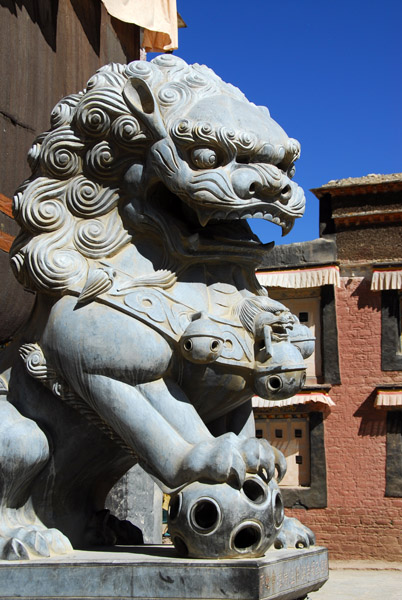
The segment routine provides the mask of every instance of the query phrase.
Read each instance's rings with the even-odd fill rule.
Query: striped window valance
[[[311,402],[316,403],[316,402],[328,405],[329,406],[335,406],[335,404],[328,394],[319,392],[313,392],[309,393],[301,393],[285,400],[273,401],[264,399],[258,396],[254,396],[252,399],[252,404],[253,408],[274,408],[286,406],[291,406],[303,404],[307,404]]]
[[[256,273],[257,278],[260,284],[264,286],[271,287],[294,288],[292,289],[318,287],[325,285],[331,284],[338,287],[340,286],[340,280],[339,267],[335,265],[331,266],[320,267],[300,269],[292,269],[280,271],[260,271]]]
[[[374,269],[371,282],[371,291],[392,290],[402,290],[402,267],[398,268],[388,269]]]
[[[374,404],[375,408],[394,408],[398,407],[402,409],[402,388],[397,390],[378,390]]]

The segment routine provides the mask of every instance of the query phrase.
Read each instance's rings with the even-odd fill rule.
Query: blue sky
[[[179,49],[174,52],[188,62],[206,64],[225,80],[238,86],[252,102],[268,106],[272,115],[291,137],[296,137],[301,142],[302,153],[297,165],[295,180],[306,190],[307,205],[305,216],[297,221],[291,233],[282,238],[278,227],[262,221],[253,221],[252,226],[262,240],[288,243],[318,238],[318,200],[308,190],[322,185],[332,179],[362,176],[371,173],[389,173],[402,171],[401,83],[402,35],[402,0],[275,0],[230,0],[177,0],[178,10],[189,28],[179,30]]]

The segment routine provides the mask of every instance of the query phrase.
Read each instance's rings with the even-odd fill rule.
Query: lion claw
[[[3,547],[1,554],[1,559],[6,560],[29,560],[29,555],[28,550],[22,542],[16,538],[11,538],[6,541]]]
[[[275,476],[275,467],[278,472],[278,482],[282,479],[286,471],[286,459],[280,451],[270,445],[268,441],[264,439],[250,438],[242,441],[241,449],[243,457],[247,466],[247,472],[259,474],[269,481]]]
[[[2,531],[0,537],[0,558],[4,560],[28,560],[34,556],[49,557],[53,554],[65,554],[73,549],[68,539],[58,529],[47,529],[43,526],[35,525],[15,528]]]

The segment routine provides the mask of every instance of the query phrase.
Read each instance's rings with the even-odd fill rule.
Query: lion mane
[[[28,289],[59,295],[71,286],[86,280],[93,261],[113,256],[130,243],[132,230],[122,218],[122,206],[128,197],[122,185],[123,175],[132,165],[145,165],[150,147],[163,136],[145,112],[136,117],[124,96],[124,88],[129,80],[143,81],[153,93],[163,120],[161,127],[177,145],[210,143],[225,150],[226,154],[247,153],[257,142],[252,133],[238,134],[226,126],[214,130],[208,122],[192,121],[181,116],[185,108],[200,99],[221,94],[248,103],[243,93],[232,85],[224,82],[210,69],[203,65],[188,65],[180,58],[170,55],[161,55],[151,62],[135,61],[127,65],[113,63],[99,69],[82,92],[65,97],[52,109],[50,130],[38,136],[28,154],[32,175],[16,192],[13,202],[13,214],[21,229],[10,251],[12,268],[17,279]],[[291,139],[288,147],[271,147],[273,175],[271,179],[277,186],[276,166],[284,162],[291,163],[298,157],[299,147]],[[202,150],[193,158],[201,168],[212,158]],[[265,107],[258,107],[265,115],[269,114]]]
[[[131,77],[144,80],[156,96],[165,125],[173,138],[208,140],[217,136],[205,123],[192,124],[177,118],[183,106],[191,102],[191,97],[205,97],[222,92],[247,102],[240,90],[224,82],[206,66],[188,65],[177,57],[162,54],[151,62],[135,61],[127,65],[110,64],[99,69],[89,81],[84,91],[63,98],[51,112],[51,130],[38,136],[28,154],[32,175],[16,192],[13,202],[13,214],[21,229],[10,251],[12,268],[17,279],[27,288],[37,291],[60,294],[70,286],[86,280],[92,261],[112,256],[131,242],[131,235],[123,223],[119,209],[126,196],[120,185],[123,173],[133,164],[145,162],[148,149],[155,140],[155,131],[133,115],[123,96],[123,88]],[[228,146],[235,144],[231,139],[231,131],[221,132]],[[250,138],[235,141],[246,147],[253,143]]]

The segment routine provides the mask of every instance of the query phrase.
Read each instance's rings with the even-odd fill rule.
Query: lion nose
[[[283,179],[278,177],[271,182],[264,175],[260,176],[258,172],[254,169],[248,168],[238,168],[232,175],[232,185],[235,192],[239,198],[246,199],[250,199],[254,196],[270,196],[275,195],[282,204],[287,205],[292,196],[292,184],[287,178]]]
[[[232,175],[232,185],[234,190],[238,197],[244,199],[248,199],[253,197],[262,187],[262,183],[260,178],[257,172],[251,169],[244,168],[240,168],[235,171]]]

